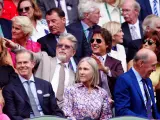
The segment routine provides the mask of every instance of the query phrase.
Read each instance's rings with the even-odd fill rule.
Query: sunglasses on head
[[[99,44],[103,41],[100,39],[92,39],[89,41],[92,43],[94,43],[95,40],[97,40],[95,41]]]
[[[18,12],[20,13],[24,12],[28,12],[32,6],[27,6],[29,7],[19,8]]]
[[[151,45],[155,43],[153,40],[144,40],[143,43],[144,44],[148,43],[148,45]]]
[[[57,44],[57,48],[62,48],[65,47],[63,48],[68,49],[72,48],[72,46],[61,44]]]

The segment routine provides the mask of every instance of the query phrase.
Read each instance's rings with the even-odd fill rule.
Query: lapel
[[[130,79],[131,79],[133,84],[135,87],[135,88],[137,91],[141,99],[144,100],[142,94],[141,89],[140,91],[140,86],[139,85],[136,77],[132,69],[132,68],[128,71],[130,75]],[[143,103],[144,103],[144,102],[143,101]]]
[[[42,89],[43,87],[38,78],[34,77],[36,89],[36,93],[37,93],[38,99],[39,101],[41,106],[43,106],[43,93],[44,91]],[[42,92],[42,94],[39,94],[37,91],[38,91],[41,90]]]
[[[70,0],[66,0],[66,8],[69,20],[72,20],[70,19],[73,17],[72,14],[73,11],[72,10],[73,7],[72,2],[74,1]],[[69,21],[69,22],[70,22],[71,21]]]
[[[146,10],[147,10],[149,14],[152,14],[151,6],[150,5],[150,1],[148,0],[144,0],[144,2],[146,6]]]
[[[139,21],[139,25],[141,37],[142,39],[143,35],[142,23],[143,22]]]
[[[50,80],[49,78],[50,83],[51,83],[55,70],[57,62],[57,61],[56,57],[52,58],[51,57],[50,64]]]
[[[25,101],[30,105],[29,99],[25,89],[22,83],[21,82],[19,77],[18,76],[11,82],[13,82],[15,91],[22,97],[24,101]]]
[[[130,31],[129,26],[127,22],[125,22],[124,25],[124,32],[125,34],[124,35],[129,43],[130,40],[131,42],[132,40],[132,39]]]
[[[75,74],[70,68],[69,70],[69,83],[68,84],[69,86],[74,84],[75,82]]]
[[[111,57],[107,54],[105,62],[105,66],[108,66],[111,70],[112,65],[112,61],[113,62]]]
[[[52,48],[53,53],[56,53],[56,49],[57,41],[55,35],[54,35],[51,33],[50,33],[47,39],[45,39],[48,46],[50,46],[51,50]]]

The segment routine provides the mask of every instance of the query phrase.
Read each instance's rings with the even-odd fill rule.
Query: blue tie
[[[155,15],[158,16],[157,4],[157,0],[153,0],[153,10]]]
[[[149,93],[147,89],[148,87],[146,83],[146,80],[144,79],[142,79],[142,81],[144,89],[145,94],[147,101],[145,105],[146,105],[147,113],[149,119],[153,119],[152,115],[152,111],[151,100]]]

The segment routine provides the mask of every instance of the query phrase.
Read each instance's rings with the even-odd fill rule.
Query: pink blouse
[[[38,42],[34,42],[30,40],[28,40],[26,45],[26,49],[32,51],[33,52],[37,52],[41,51],[41,46]],[[12,50],[8,49],[12,59],[13,63],[14,67],[15,65],[15,53],[14,53],[10,51]]]
[[[108,99],[107,92],[102,88],[98,87],[98,86],[94,88],[91,92],[91,93],[88,92],[88,88],[86,87],[81,83],[78,83],[73,86],[66,88],[64,94],[64,101],[63,110],[66,116],[71,117],[69,118],[82,119],[85,117],[90,117],[93,119],[106,120],[112,117],[112,114],[109,102],[108,103]]]
[[[10,119],[7,115],[2,113],[1,115],[0,113],[0,120],[10,120]]]

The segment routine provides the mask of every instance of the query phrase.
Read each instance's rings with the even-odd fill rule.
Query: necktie
[[[27,80],[29,81],[27,81],[28,85],[28,95],[30,102],[31,107],[35,116],[38,117],[40,116],[40,111],[39,113],[38,108],[34,98],[34,96],[31,90],[30,85],[32,81]]]
[[[57,7],[60,8],[61,8],[60,0],[57,0],[57,5],[58,3]]]
[[[89,43],[91,39],[93,34],[93,29],[94,28],[90,27],[88,29],[89,32],[87,40]]]
[[[145,94],[147,101],[145,104],[146,106],[148,118],[150,119],[154,118],[152,116],[152,110],[151,112],[152,108],[151,103],[151,99],[149,93],[147,89],[148,87],[146,83],[146,80],[142,79],[143,86]]]
[[[65,77],[65,72],[64,68],[65,70],[65,65],[61,63],[60,65],[61,65],[59,73],[59,80],[58,87],[56,95],[56,97],[58,101],[59,102],[63,101],[64,85]]]
[[[157,4],[157,0],[153,0],[153,11],[156,16],[158,16]]]
[[[134,40],[139,39],[139,38],[136,31],[136,27],[135,26],[131,26],[130,28],[131,30],[131,34],[132,40]]]

